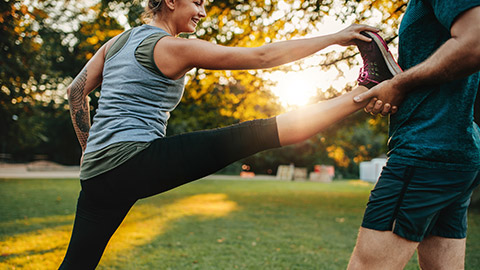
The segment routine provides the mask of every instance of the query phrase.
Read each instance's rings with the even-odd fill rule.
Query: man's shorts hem
[[[382,225],[376,224],[362,223],[361,227],[373,230],[380,231],[391,231],[395,234],[410,241],[419,242],[423,241],[424,237],[424,236],[413,235],[405,232],[401,226],[397,223],[393,229],[393,231],[391,226]],[[434,230],[428,235],[431,236],[436,236],[444,238],[455,239],[463,239],[467,237],[466,233],[457,232],[455,233],[449,233],[439,232]]]
[[[427,235],[412,235],[411,233],[405,232],[405,231],[402,227],[397,224],[393,230],[393,234],[394,233],[399,236],[408,240],[416,242],[421,242],[426,238],[430,236],[436,236],[444,238],[455,239],[462,239],[466,238],[466,234],[460,233],[462,232],[445,233],[433,231],[431,232]]]
[[[460,233],[453,233],[447,234],[449,233],[444,233],[433,231],[429,234],[431,235],[440,237],[444,238],[457,239],[464,239],[468,236],[466,234]]]
[[[423,240],[423,236],[413,235],[404,232],[404,231],[401,227],[397,225],[392,231],[391,227],[384,226],[380,226],[366,223],[362,223],[361,227],[365,228],[378,231],[390,231],[399,236],[405,239],[416,242],[420,242]]]

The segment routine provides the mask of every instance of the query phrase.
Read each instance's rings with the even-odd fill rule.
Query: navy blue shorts
[[[467,225],[467,209],[470,203],[470,198],[474,189],[480,183],[480,171],[469,171],[465,172],[459,171],[432,169],[403,165],[387,163],[383,170],[375,187],[371,192],[363,220],[362,227],[381,231],[391,231],[404,238],[414,241],[421,242],[423,238],[432,235],[448,238],[462,239],[466,237]]]

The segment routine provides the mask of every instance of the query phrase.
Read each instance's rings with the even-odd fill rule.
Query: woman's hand
[[[355,45],[354,40],[361,40],[366,42],[370,42],[371,40],[372,39],[361,34],[360,33],[360,32],[365,31],[377,32],[380,30],[379,29],[371,26],[359,24],[352,24],[352,25],[334,34],[335,37],[337,41],[336,42],[338,45],[345,46]]]

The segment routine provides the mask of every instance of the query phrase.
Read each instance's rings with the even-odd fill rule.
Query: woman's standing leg
[[[104,179],[97,179],[95,178],[82,182],[82,190],[79,196],[75,220],[71,238],[65,257],[59,269],[64,270],[86,270],[95,269],[99,262],[107,244],[111,237],[123,220],[135,201],[121,200],[112,196]]]

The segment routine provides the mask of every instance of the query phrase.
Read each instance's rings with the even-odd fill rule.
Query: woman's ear
[[[165,2],[165,6],[170,10],[174,10],[175,8],[175,4],[176,0],[162,0]]]

